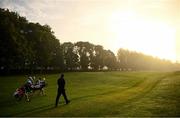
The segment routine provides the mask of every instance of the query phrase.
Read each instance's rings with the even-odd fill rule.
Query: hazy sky
[[[7,8],[13,11],[17,11],[21,16],[25,16],[28,20],[34,22],[38,22],[41,24],[46,24],[50,25],[55,33],[56,37],[60,39],[60,43],[69,41],[71,42],[84,41],[88,41],[94,44],[98,44],[103,45],[105,49],[109,49],[116,53],[119,48],[125,48],[148,54],[159,57],[174,60],[180,60],[180,0],[0,0],[0,8]]]

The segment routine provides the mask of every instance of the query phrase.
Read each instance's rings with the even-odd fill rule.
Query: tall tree
[[[103,56],[104,50],[102,46],[100,45],[96,45],[95,47],[94,45],[94,50],[92,54],[91,61],[91,67],[95,70],[101,70],[103,67]]]
[[[88,69],[90,66],[90,62],[93,51],[93,45],[88,42],[77,42],[75,45],[77,48],[80,61],[80,68],[83,70],[88,70]]]
[[[77,69],[79,66],[79,58],[77,53],[78,53],[76,49],[74,44],[70,42],[65,42],[67,43],[64,43],[61,45],[63,52],[64,61],[66,69],[67,70],[77,70]]]
[[[104,59],[103,57],[104,66],[107,66],[109,70],[116,70],[117,68],[117,62],[116,57],[112,51],[108,50],[104,50]]]
[[[60,45],[59,40],[55,37],[53,32],[50,27],[51,26],[45,25],[43,26],[38,23],[29,23],[26,19],[26,18],[20,16],[15,12],[11,12],[8,10],[0,9],[0,32],[1,30],[0,39],[0,49],[1,53],[0,62],[0,67],[1,71],[5,71],[18,70],[22,71],[27,69],[30,70],[38,69],[57,68],[57,65],[61,67],[63,62],[62,59],[62,55],[60,49]]]

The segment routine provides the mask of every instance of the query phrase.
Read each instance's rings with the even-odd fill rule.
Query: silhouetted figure
[[[61,95],[62,94],[66,102],[67,105],[70,101],[67,99],[67,97],[65,91],[65,85],[64,74],[61,74],[61,76],[58,80],[57,82],[58,84],[58,90],[57,94],[55,107],[59,106],[58,105],[59,99]]]

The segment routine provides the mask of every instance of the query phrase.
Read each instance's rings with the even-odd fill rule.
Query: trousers
[[[58,90],[56,100],[56,104],[55,105],[57,106],[59,102],[59,99],[61,95],[62,94],[65,100],[65,101],[67,105],[68,101],[64,88],[63,90],[59,89]]]

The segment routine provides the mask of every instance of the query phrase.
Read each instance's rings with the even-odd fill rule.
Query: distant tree
[[[119,49],[117,55],[120,66],[120,70],[126,70],[128,68],[127,65],[127,60],[128,56],[127,58],[128,51],[123,49]]]
[[[91,57],[91,67],[95,70],[101,70],[103,67],[103,58],[104,54],[103,56],[104,51],[103,47],[100,45],[96,45],[95,47],[94,45],[94,49]]]
[[[162,71],[177,70],[178,69],[176,65],[178,64],[173,64],[171,61],[165,60],[160,59],[156,57],[154,57],[140,53],[133,51],[131,51],[123,49],[119,49],[118,54],[117,52],[117,56],[120,68],[122,69],[120,70],[133,70],[137,71],[142,70],[140,71],[145,70],[158,71]]]
[[[77,69],[79,66],[79,58],[77,52],[75,48],[75,45],[74,44],[70,42],[65,42],[67,43],[63,43],[61,46],[63,51],[64,62],[66,70],[77,70]]]
[[[116,70],[117,68],[117,62],[116,57],[112,51],[108,50],[104,50],[104,59],[103,57],[104,66],[107,66],[109,70]]]
[[[87,71],[89,66],[90,68],[90,62],[93,52],[93,45],[88,42],[78,42],[74,45],[78,48],[77,49],[80,61],[80,68],[85,71],[86,69]]]

